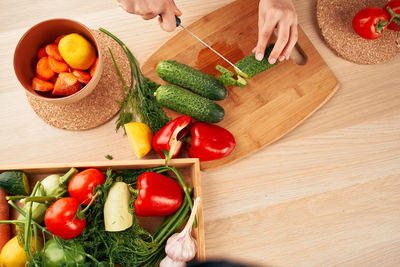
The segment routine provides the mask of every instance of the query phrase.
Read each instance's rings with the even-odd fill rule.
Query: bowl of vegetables
[[[201,191],[199,161],[195,159],[172,159],[167,167],[164,160],[129,161],[72,163],[20,166],[0,166],[0,186],[9,196],[0,195],[0,210],[10,209],[10,218],[2,218],[0,226],[13,225],[15,232],[24,237],[22,244],[18,244],[17,235],[0,235],[4,245],[0,253],[0,266],[22,266],[26,264],[34,266],[74,266],[82,264],[89,266],[113,266],[117,264],[125,266],[165,266],[169,263],[182,264],[194,258],[200,261],[205,260],[204,224],[201,200]],[[32,248],[28,258],[24,253]]]
[[[95,37],[90,30],[84,25],[76,21],[68,19],[52,19],[38,23],[32,27],[22,36],[17,45],[14,54],[14,67],[15,73],[19,81],[29,95],[39,99],[55,103],[66,104],[78,101],[92,92],[99,82],[102,72],[102,61],[101,50]]]

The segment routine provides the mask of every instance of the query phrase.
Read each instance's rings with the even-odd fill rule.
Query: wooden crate
[[[116,171],[127,169],[148,168],[160,166],[163,166],[165,162],[161,159],[152,159],[150,160],[136,160],[114,161],[86,162],[72,163],[50,164],[18,165],[6,166],[0,166],[0,173],[9,170],[23,170],[31,181],[31,186],[33,186],[36,181],[44,178],[51,174],[57,174],[64,175],[72,166],[80,170],[92,167],[104,171],[110,168]],[[169,166],[173,166],[177,168],[181,171],[188,186],[194,186],[194,197],[201,197],[197,214],[198,226],[197,228],[193,228],[192,234],[197,241],[198,248],[197,259],[200,261],[204,261],[206,257],[205,254],[204,225],[203,214],[202,197],[200,177],[200,165],[198,159],[174,159],[169,162]],[[153,217],[145,218],[139,218],[141,225],[147,230],[151,231],[157,226],[160,221],[159,219]],[[17,216],[16,211],[14,211],[12,217]]]

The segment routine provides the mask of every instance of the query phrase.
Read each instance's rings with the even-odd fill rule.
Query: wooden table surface
[[[204,204],[206,251],[209,259],[227,259],[267,266],[399,266],[400,259],[400,56],[385,64],[368,66],[353,64],[335,56],[322,41],[317,28],[314,15],[315,2],[296,0],[295,4],[298,12],[300,25],[341,82],[340,90],[329,102],[296,129],[277,142],[234,164],[218,170],[202,173]],[[0,165],[89,161],[103,161],[106,154],[111,154],[115,160],[136,159],[125,136],[114,131],[115,119],[93,130],[77,132],[61,130],[48,125],[36,116],[14,74],[12,63],[13,53],[18,40],[29,27],[45,19],[61,17],[76,19],[91,28],[104,27],[122,39],[142,63],[163,43],[175,34],[161,31],[156,21],[144,21],[139,17],[125,13],[113,0],[79,1],[56,1],[1,0],[0,8]],[[176,0],[183,13],[182,22],[188,25],[204,15],[231,2],[231,0]]]

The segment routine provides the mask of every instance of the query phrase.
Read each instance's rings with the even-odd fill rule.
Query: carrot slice
[[[61,35],[57,37],[55,41],[55,45],[56,43],[58,45],[60,41],[65,35]]]
[[[40,58],[37,64],[36,68],[36,72],[38,77],[43,80],[48,80],[54,76],[55,72],[50,68],[49,61],[47,56]]]
[[[39,49],[38,53],[38,57],[39,59],[43,57],[47,56],[46,50],[45,47],[43,47]]]
[[[93,77],[97,69],[98,63],[98,59],[97,57],[95,61],[90,68],[89,72],[91,77]]]
[[[37,91],[45,92],[50,91],[54,89],[54,83],[47,81],[42,80],[36,77],[34,77],[32,81],[32,88]]]
[[[50,80],[50,82],[55,83],[58,77],[58,76],[57,72]]]
[[[80,82],[78,80],[73,74],[65,72],[66,73],[60,73],[55,84],[54,89],[52,92],[52,95],[58,95],[67,96],[75,93],[80,90],[82,86]]]
[[[85,84],[89,83],[90,79],[91,81],[91,77],[90,75],[87,71],[79,70],[75,70],[71,73],[76,77],[77,77],[78,81]]]
[[[58,49],[58,45],[54,43],[50,44],[45,47],[47,55],[51,56],[52,57],[57,60],[62,61],[63,59]]]
[[[68,64],[63,61],[59,61],[54,58],[50,56],[49,57],[49,63],[50,67],[53,71],[57,73],[68,72],[69,68]]]

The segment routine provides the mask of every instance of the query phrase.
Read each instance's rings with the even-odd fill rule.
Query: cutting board
[[[247,156],[270,144],[286,134],[297,126],[323,105],[335,92],[339,86],[337,79],[299,26],[299,34],[297,49],[305,56],[305,64],[297,65],[292,59],[283,62],[249,80],[249,84],[243,88],[233,86],[228,88],[228,96],[225,100],[217,102],[225,109],[225,118],[218,125],[227,129],[234,135],[237,143],[235,150],[229,156],[215,161],[201,162],[201,169],[205,171],[227,165]],[[257,41],[258,0],[238,0],[203,17],[186,27],[191,31],[234,63],[240,59],[252,53]],[[163,45],[143,64],[142,69],[145,76],[161,84],[167,84],[158,77],[155,68],[158,62],[164,59],[175,60],[188,65],[212,75],[216,75],[215,65],[220,64],[231,69],[228,65],[211,51],[185,31],[181,31]],[[167,110],[168,115],[173,118],[181,115]],[[182,24],[186,26],[183,17]]]

